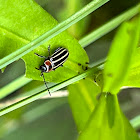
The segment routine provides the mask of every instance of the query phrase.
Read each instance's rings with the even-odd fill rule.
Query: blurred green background
[[[42,99],[38,100],[12,112],[0,117],[0,140],[29,140],[31,139],[36,140],[40,139],[45,140],[45,139],[54,140],[76,140],[78,135],[77,131],[68,102],[67,97],[60,97],[62,98],[46,99]],[[140,0],[112,0],[106,4],[82,20],[67,30],[72,35],[79,40],[81,38],[102,25],[119,14],[137,4]],[[90,2],[90,0],[36,0],[37,3],[53,16],[60,22],[64,20]],[[123,111],[127,118],[131,119],[140,114],[140,108],[139,104],[140,100],[140,89],[136,89],[124,89],[118,94],[120,104]],[[85,48],[90,60],[90,63],[96,62],[106,57],[108,51],[112,40],[117,28],[110,33],[99,39]],[[0,73],[0,88],[6,85],[25,73],[25,65],[22,60],[18,60],[10,65],[6,68],[4,73]],[[0,108],[8,104],[11,104],[13,99],[17,96],[29,90],[35,86],[39,85],[43,85],[45,89],[44,82],[32,81],[31,83],[20,89],[16,91],[7,97],[0,101]],[[140,132],[140,130],[137,131]]]

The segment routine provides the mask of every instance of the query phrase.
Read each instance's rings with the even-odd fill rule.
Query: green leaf
[[[82,47],[86,47],[89,43],[90,44],[102,36],[109,32],[115,28],[121,23],[125,20],[128,19],[132,18],[135,15],[139,12],[140,5],[138,5],[128,10],[122,14],[113,19],[104,25],[87,35],[80,40],[79,39],[79,43]],[[2,95],[3,93],[2,97],[4,97],[11,93],[11,90],[7,90],[7,86],[8,87],[13,83],[11,83],[1,89],[0,92]],[[22,81],[22,85],[21,86],[18,80],[12,82],[16,84],[16,82],[17,82],[19,86],[17,87],[13,86],[16,88],[14,89],[13,87],[13,91],[18,89],[20,87],[28,82],[28,78],[26,78]],[[100,75],[96,77],[96,82],[100,85],[102,86],[102,75]],[[138,83],[140,83],[139,80]],[[137,62],[139,62],[138,60]]]
[[[140,58],[140,47],[138,46],[138,47],[135,52],[132,59],[131,65],[131,69],[129,71],[128,77],[127,78],[124,82],[123,86],[132,87],[140,87],[140,60],[139,62]],[[139,42],[140,42],[140,26],[139,27]],[[138,17],[139,19],[139,26],[140,24],[140,16]],[[139,43],[138,45],[139,45],[140,43]]]
[[[127,79],[125,80],[123,85],[125,86],[134,87],[140,87],[140,60],[139,62],[140,58],[140,48],[137,48],[136,52],[135,53],[133,60],[132,58],[131,70],[130,68],[129,73]]]
[[[2,42],[1,48],[1,58],[13,52],[34,39],[41,35],[47,31],[48,31],[58,24],[58,22],[38,5],[33,1],[31,0],[25,0],[27,1],[22,0],[20,1],[16,0],[12,1],[9,0],[5,1],[1,1],[0,6],[0,33],[2,37],[1,37],[0,41]],[[76,40],[72,37],[66,32],[62,32],[62,33],[40,46],[38,48],[24,56],[23,59],[25,61],[26,65],[26,76],[35,80],[43,80],[40,76],[40,71],[35,70],[35,67],[40,67],[38,66],[42,65],[44,60],[34,55],[34,52],[38,53],[41,55],[48,56],[48,46],[50,43],[51,47],[51,55],[58,47],[62,47],[67,48],[70,54],[68,59],[64,65],[65,66],[58,69],[58,70],[49,74],[45,74],[46,78],[47,81],[51,81],[56,82],[65,80],[75,75],[79,72],[84,71],[81,69],[83,68],[78,66],[78,63],[80,63],[84,66],[86,66],[86,64],[85,63],[89,61],[86,53]],[[57,76],[60,75],[59,77]]]
[[[103,91],[106,92],[110,92],[113,94],[117,94],[123,84],[124,80],[127,78],[129,69],[130,67],[131,61],[138,43],[139,35],[138,24],[138,20],[136,20],[132,22],[124,22],[118,31],[113,41],[109,54],[107,58],[107,61],[105,65],[104,72],[104,84]]]
[[[140,66],[138,67],[132,68],[129,72],[129,74],[127,78],[124,82],[123,86],[132,87],[139,87],[140,89]]]
[[[118,102],[117,97],[118,96],[109,94],[105,96],[104,97],[104,92],[101,97],[99,102],[94,110],[83,131],[79,137],[78,140],[118,140],[139,140],[138,136],[132,127],[129,122],[125,117],[121,111]]]
[[[64,21],[57,25],[57,21],[51,16],[42,9],[35,3],[31,0],[25,1],[20,1],[16,0],[14,1],[6,0],[8,1],[3,1],[0,5],[1,14],[0,23],[2,22],[2,28],[6,28],[8,32],[16,33],[16,35],[19,35],[20,39],[25,41],[29,41],[30,38],[35,39],[23,47],[17,50],[0,60],[0,68],[2,68],[15,61],[36,48],[40,45],[42,45],[38,52],[43,52],[46,56],[47,48],[48,44],[52,43],[53,49],[51,50],[52,52],[57,48],[61,46],[66,47],[71,54],[70,53],[69,61],[67,61],[67,64],[64,70],[67,70],[67,74],[66,72],[61,76],[58,78],[56,78],[52,81],[56,82],[66,78],[67,77],[71,75],[72,76],[76,74],[81,71],[82,71],[82,68],[77,67],[77,59],[78,61],[82,60],[81,65],[82,63],[85,67],[87,60],[86,62],[84,61],[89,59],[88,58],[85,52],[79,45],[75,39],[70,36],[65,32],[64,31],[61,35],[60,33],[65,30],[73,24],[77,22],[98,8],[107,2],[109,0],[99,0],[93,1],[88,4],[72,16]],[[33,52],[24,57],[25,62],[31,60],[33,61],[30,63],[26,63],[26,68],[27,70],[26,75],[30,78],[32,78],[42,80],[39,76],[39,72],[35,72],[32,66],[34,66],[36,62],[36,60],[39,67],[41,60],[30,57],[33,56]],[[52,80],[54,76],[54,73],[53,76],[49,75],[48,81]],[[25,29],[28,31],[26,32],[20,30],[24,30]],[[32,67],[32,71],[30,71],[31,66]],[[52,38],[56,36],[57,35],[59,35],[55,38]],[[76,56],[76,60],[74,59]],[[68,68],[66,68],[67,66],[68,64]],[[43,45],[41,44],[46,43]],[[59,70],[58,75],[60,72]],[[38,51],[38,49],[35,50]],[[16,20],[16,25],[15,23]],[[62,39],[61,41],[59,40]],[[47,43],[45,42],[48,41]],[[69,45],[71,46],[66,46]]]
[[[70,93],[68,99],[69,99],[69,103],[72,110],[73,115],[79,132],[82,131],[85,126],[85,125],[97,102],[97,96],[100,92],[100,87],[95,84],[96,83],[92,80],[88,78],[84,79],[86,80],[81,80],[77,83],[73,84],[68,87],[69,93]]]

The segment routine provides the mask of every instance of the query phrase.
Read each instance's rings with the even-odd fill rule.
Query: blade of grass
[[[11,63],[20,58],[26,54],[30,52],[37,47],[41,45],[52,38],[68,28],[72,25],[80,20],[95,10],[103,5],[110,0],[95,0],[93,1],[86,5],[86,6],[76,13],[69,18],[59,24],[52,29],[42,35],[36,39],[32,41],[28,44],[14,52],[0,60],[0,69],[4,68],[6,66]]]
[[[37,92],[33,92],[33,90],[32,90],[29,92],[24,92],[23,95],[19,95],[13,98],[6,100],[1,101],[0,104],[0,109],[2,109],[15,103],[16,102],[20,101],[28,97],[33,95],[34,94],[43,91],[41,90],[45,90],[45,88],[41,89],[40,87],[40,90]],[[51,96],[48,94],[47,94],[44,96],[38,99],[40,100],[51,99],[55,99],[60,98],[67,97],[69,93],[68,92],[67,90],[62,90],[64,89],[56,91],[50,94],[53,96]],[[34,91],[36,89],[35,87]]]
[[[9,106],[0,110],[0,116],[1,116],[16,109],[25,105],[32,102],[45,95],[49,93],[48,92],[47,90],[43,90],[43,91],[33,95],[24,99]],[[58,90],[71,84],[84,78],[90,75],[91,74],[92,74],[98,70],[95,68],[99,66],[103,64],[101,62],[101,64],[97,65],[94,67],[79,75],[69,79],[54,86],[50,87],[50,92],[53,92]]]
[[[84,48],[101,37],[114,29],[122,23],[122,22],[131,18],[135,15],[139,13],[140,5],[140,4],[128,10],[122,14],[111,20],[104,25],[100,27],[94,31],[92,32],[88,35],[79,40],[79,44]],[[27,83],[28,79],[29,78],[23,78],[25,79],[21,82],[23,83],[18,82],[22,80],[22,75],[20,80],[20,78],[17,79],[19,80],[14,80],[14,81],[10,83],[6,86],[0,89],[0,99],[4,98],[5,97],[14,91],[18,89]],[[9,90],[11,86],[9,86],[13,84],[11,83],[15,83],[16,87],[15,90],[13,87],[13,90]],[[93,65],[90,66],[93,67]],[[103,61],[105,61],[104,59]]]
[[[130,122],[134,129],[136,129],[136,130],[140,128],[140,115],[138,116],[137,116],[134,118],[130,120]]]
[[[8,93],[12,93],[14,91],[27,84],[32,80],[24,77],[25,76],[21,76],[15,80],[7,85],[0,89],[0,99],[4,98],[6,96],[10,94]]]
[[[121,24],[123,22],[130,19],[131,18],[140,12],[140,4],[139,4],[134,7],[128,10],[115,18],[111,20],[105,24],[94,31],[88,35],[82,38],[79,42],[83,47],[85,47],[90,44],[96,40],[100,38],[104,35],[111,31]]]
[[[55,109],[58,108],[63,105],[67,103],[68,103],[66,99],[67,98],[60,98],[62,99],[57,99],[48,101],[43,104],[39,105],[35,108],[32,108],[34,109],[27,111],[29,112],[24,113],[23,116],[22,116],[25,122],[25,123],[29,123],[34,121],[38,119],[44,115],[45,115]],[[49,108],[45,108],[48,106],[49,106]]]
[[[64,99],[66,98],[60,98],[62,99],[58,99],[56,103],[56,99],[54,100],[50,100],[50,101],[40,105],[38,107],[31,110],[27,112],[23,115],[23,119],[28,123],[34,121],[38,119],[42,116],[48,112],[52,111],[54,109],[59,107],[57,106],[61,106],[67,103],[68,102]],[[140,115],[139,115],[134,118],[130,120],[130,122],[134,129],[137,130],[140,128]],[[48,106],[51,108],[46,108],[46,106]],[[37,112],[39,112],[41,113],[37,114]],[[32,115],[35,114],[37,115]],[[43,111],[41,112],[39,111]]]

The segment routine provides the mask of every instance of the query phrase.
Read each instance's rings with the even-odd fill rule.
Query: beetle
[[[42,76],[47,89],[50,95],[51,95],[49,89],[45,80],[44,74],[42,73],[48,73],[55,70],[56,69],[61,66],[63,66],[63,64],[67,59],[69,55],[69,53],[67,49],[65,48],[60,47],[56,49],[52,55],[50,55],[50,44],[48,47],[49,56],[48,57],[39,55],[40,54],[35,53],[33,53],[39,57],[44,58],[45,60],[43,64],[44,65],[42,65],[38,68],[35,69],[42,71],[41,72],[41,76]]]

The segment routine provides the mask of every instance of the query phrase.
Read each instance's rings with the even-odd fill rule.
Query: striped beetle
[[[48,57],[42,56],[36,53],[34,54],[42,58],[45,58],[44,64],[42,65],[38,68],[35,69],[42,71],[41,72],[41,76],[43,76],[43,79],[46,86],[50,95],[51,95],[49,89],[45,80],[44,74],[42,73],[46,72],[44,73],[48,73],[55,70],[56,69],[61,66],[63,66],[63,64],[67,59],[69,55],[69,53],[67,49],[61,47],[57,48],[51,56],[50,55],[50,44],[48,47],[49,56]]]

